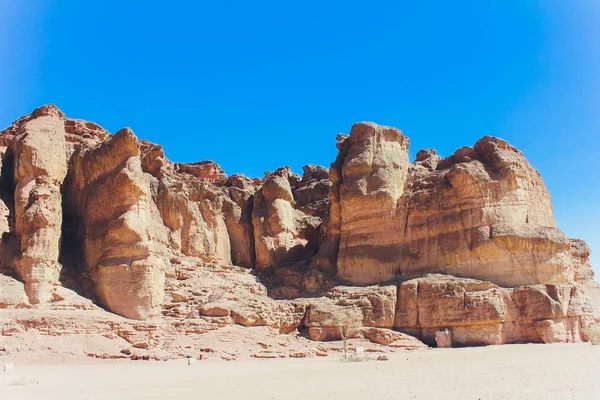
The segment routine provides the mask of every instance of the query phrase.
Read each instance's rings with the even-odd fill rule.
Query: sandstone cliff
[[[97,313],[115,313],[129,319],[155,321],[140,325],[126,337],[147,347],[165,345],[155,338],[199,335],[228,326],[261,327],[283,334],[298,332],[315,341],[340,338],[335,316],[350,310],[360,318],[365,338],[380,344],[405,348],[418,346],[406,333],[434,345],[437,332],[448,330],[455,346],[523,342],[568,342],[586,340],[585,328],[598,322],[598,291],[588,259],[590,251],[583,241],[568,238],[556,227],[549,195],[540,176],[519,151],[501,139],[485,137],[443,159],[430,149],[420,150],[414,162],[408,160],[409,141],[399,129],[357,122],[347,135],[338,135],[338,156],[329,169],[307,164],[301,177],[285,167],[253,179],[238,174],[228,177],[217,164],[209,161],[187,164],[169,162],[160,146],[138,139],[128,127],[112,135],[94,123],[70,119],[54,106],[42,106],[0,133],[2,161],[0,196],[0,311],[25,318],[56,313],[67,320],[88,309],[78,324],[93,332]],[[20,333],[20,328],[0,318],[0,328]],[[156,327],[169,321],[179,324],[181,331]],[[44,330],[44,322],[36,322],[38,329]],[[114,322],[117,331],[125,325]]]
[[[550,198],[541,178],[519,151],[500,139],[485,136],[472,147],[463,147],[447,158],[441,159],[431,150],[419,151],[415,163],[408,165],[408,140],[397,130],[368,123],[360,123],[353,126],[349,136],[341,140],[339,157],[329,170],[333,184],[330,194],[331,204],[325,243],[314,265],[328,267],[332,262],[322,262],[335,256],[338,276],[349,283],[368,284],[383,282],[398,277],[402,280],[421,276],[427,273],[439,273],[488,280],[503,286],[515,286],[542,283],[572,282],[589,273],[589,267],[576,255],[581,251],[555,225]]]

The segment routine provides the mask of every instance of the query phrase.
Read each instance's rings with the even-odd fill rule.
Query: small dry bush
[[[350,309],[345,309],[334,315],[334,324],[338,328],[343,344],[343,359],[347,361],[349,356],[348,351],[348,340],[351,338],[361,337],[362,319],[362,314],[358,309],[348,308]]]
[[[589,342],[593,345],[600,345],[600,326],[589,326],[591,327],[584,328],[584,332]]]
[[[354,362],[363,362],[372,360],[372,358],[365,354],[349,353],[350,354],[345,354],[342,359],[343,361]]]

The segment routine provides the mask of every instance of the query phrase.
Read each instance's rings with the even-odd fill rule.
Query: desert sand
[[[16,365],[14,370],[0,373],[0,399],[5,400],[46,399],[76,400],[83,399],[218,399],[328,399],[591,399],[600,399],[600,347],[584,344],[527,344],[450,349],[437,349],[391,354],[388,361],[343,362],[334,357],[324,358],[228,361],[204,360],[188,366],[186,360],[163,361],[107,361],[78,365]]]

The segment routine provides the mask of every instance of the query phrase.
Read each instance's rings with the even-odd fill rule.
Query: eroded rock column
[[[341,152],[329,172],[333,183],[330,194],[330,220],[325,230],[330,237],[325,239],[318,261],[326,266],[333,261],[332,253],[337,242],[339,247],[337,258],[337,273],[339,277],[352,283],[366,284],[382,282],[392,278],[399,265],[402,254],[401,242],[403,236],[397,232],[402,231],[405,217],[398,213],[397,203],[404,191],[408,168],[408,148],[409,140],[396,128],[381,126],[371,123],[363,122],[353,125],[349,137],[339,137],[338,149]]]
[[[13,149],[15,156],[14,172],[15,188],[15,232],[20,238],[20,253],[14,262],[14,266],[25,284],[25,290],[30,302],[34,304],[50,302],[58,285],[61,266],[58,261],[61,235],[62,213],[62,198],[60,189],[67,171],[66,148],[64,124],[64,116],[55,106],[45,106],[35,110],[30,121],[24,124],[18,132],[13,142]]]
[[[151,197],[150,176],[142,171],[137,139],[131,130],[126,128],[121,130],[103,142],[91,148],[80,148],[73,156],[69,187],[70,203],[74,207],[80,220],[84,246],[85,259],[90,275],[95,283],[97,296],[108,309],[126,317],[136,319],[146,319],[160,314],[164,296],[164,274],[166,260],[159,250],[166,238],[159,212]]]

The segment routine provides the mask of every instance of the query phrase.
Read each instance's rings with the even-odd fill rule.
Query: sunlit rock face
[[[126,128],[119,131],[105,140],[92,147],[80,147],[72,156],[69,186],[69,202],[80,221],[80,230],[86,268],[96,285],[96,295],[107,308],[128,318],[143,319],[160,314],[164,292],[165,257],[159,251],[160,244],[166,241],[166,234],[163,224],[158,224],[161,215],[151,197],[150,176],[143,172],[137,139],[131,130]]]
[[[575,342],[588,339],[586,329],[600,324],[600,286],[593,281],[589,247],[581,240],[567,238],[555,225],[550,198],[541,177],[518,150],[499,138],[485,137],[443,159],[432,149],[419,150],[411,164],[408,157],[409,140],[400,130],[367,122],[354,124],[348,135],[337,135],[338,154],[329,169],[308,164],[300,177],[285,166],[256,179],[239,174],[227,176],[215,162],[172,163],[161,146],[139,139],[128,127],[111,134],[94,123],[66,118],[55,106],[42,106],[0,133],[0,310],[51,309],[78,320],[77,331],[99,333],[97,320],[85,320],[87,311],[139,320],[154,319],[159,321],[127,328],[127,335],[144,337],[142,346],[159,346],[232,325],[269,328],[284,334],[298,329],[314,340],[339,340],[341,317],[353,316],[364,337],[378,344],[415,349],[442,339],[444,347],[523,342]],[[67,324],[56,319],[50,330],[44,320],[35,323],[40,332],[65,334]],[[22,329],[1,321],[1,329]]]
[[[434,274],[402,282],[398,292],[398,304],[394,326],[402,331],[414,335],[431,344],[435,343],[435,333],[443,329],[450,329],[453,345],[466,346],[511,343],[523,341],[538,343],[567,342],[581,342],[583,337],[582,330],[588,322],[590,311],[587,307],[583,290],[577,285],[566,283],[543,285],[533,285],[514,288],[502,288],[490,282]]]
[[[58,261],[61,234],[62,214],[62,203],[61,187],[67,172],[67,163],[64,116],[57,108],[49,106],[36,109],[31,118],[17,125],[12,147],[14,158],[14,178],[15,188],[14,192],[15,232],[20,239],[20,252],[13,264],[25,285],[25,290],[30,302],[34,304],[50,302],[58,284],[61,266]]]
[[[347,282],[358,284],[382,283],[392,279],[409,279],[429,273],[439,273],[486,280],[505,286],[567,282],[589,276],[590,270],[585,261],[586,247],[571,240],[555,227],[550,197],[540,176],[519,151],[501,139],[484,137],[472,147],[463,147],[443,160],[430,149],[418,152],[416,161],[408,165],[408,140],[398,130],[369,123],[360,123],[353,126],[349,136],[340,138],[338,159],[331,166],[330,210],[319,255],[312,265],[331,270],[337,268],[337,276]]]
[[[370,283],[383,282],[393,277],[401,260],[402,255],[399,251],[402,238],[395,234],[398,229],[398,202],[404,191],[409,169],[408,154],[408,140],[399,130],[370,123],[358,123],[353,126],[348,137],[341,137],[338,146],[340,153],[335,163],[331,165],[330,174],[333,184],[330,196],[330,218],[327,230],[332,237],[326,239],[329,243],[324,246],[324,252],[337,244],[337,257],[320,256],[326,259],[336,259],[337,271],[338,276],[347,281],[357,283]]]

